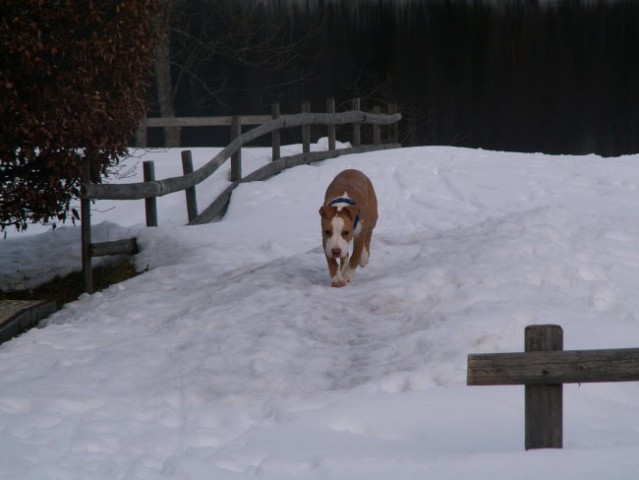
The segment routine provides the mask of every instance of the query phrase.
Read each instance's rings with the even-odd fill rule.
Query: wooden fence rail
[[[141,121],[136,132],[136,146],[142,148],[147,148],[147,132],[148,128],[170,127],[222,127],[224,126],[231,127],[234,121],[234,116],[218,116],[214,117],[174,117],[146,118]],[[241,125],[245,125],[250,126],[263,124],[273,119],[273,115],[246,115],[241,117]]]
[[[563,448],[563,383],[574,383],[639,381],[639,349],[622,349],[563,351],[563,329],[557,325],[527,326],[525,333],[525,353],[472,354],[468,356],[467,385],[525,385],[525,449],[554,448]]]
[[[158,181],[152,181],[127,184],[102,184],[84,183],[81,187],[81,197],[95,200],[99,199],[130,200],[161,196],[190,188],[200,183],[212,174],[229,158],[244,146],[260,137],[280,129],[316,125],[333,125],[358,124],[387,125],[398,122],[401,118],[401,114],[397,113],[391,115],[366,113],[359,111],[353,111],[335,114],[319,113],[306,113],[282,116],[261,125],[239,136],[207,163],[192,173],[183,176],[170,178]]]
[[[395,108],[391,114],[369,113],[357,110],[334,114],[334,101],[327,100],[328,113],[304,113],[289,115],[280,115],[279,106],[274,105],[271,116],[224,117],[215,120],[211,116],[203,122],[207,125],[229,125],[232,129],[232,141],[208,162],[194,171],[189,150],[182,153],[184,175],[156,181],[152,162],[144,162],[144,181],[130,184],[95,184],[85,180],[81,187],[83,272],[86,292],[93,292],[91,256],[125,253],[130,253],[138,247],[132,242],[108,242],[104,244],[91,244],[90,205],[91,200],[130,200],[145,199],[148,226],[157,226],[157,215],[156,198],[180,191],[185,191],[189,224],[198,224],[210,222],[224,214],[232,191],[239,183],[265,179],[278,173],[283,169],[335,157],[345,154],[402,147],[397,143],[382,144],[378,127],[396,124],[402,118]],[[231,184],[210,206],[198,215],[195,187],[215,172],[229,157],[231,161]],[[247,144],[269,133],[272,139],[273,162],[242,178],[241,161],[241,148]],[[280,158],[280,132],[283,128],[301,127],[304,133],[303,154]],[[310,152],[310,126],[328,126],[329,150],[321,152]],[[353,147],[335,150],[335,126],[353,124]],[[184,126],[203,125],[202,119],[178,118],[174,119],[146,119],[143,126]],[[374,145],[360,145],[359,128],[361,124],[374,126]],[[246,133],[241,133],[242,124],[260,124]],[[359,106],[359,101],[354,101],[354,106]]]

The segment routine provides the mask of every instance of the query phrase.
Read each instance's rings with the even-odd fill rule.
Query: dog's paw
[[[348,282],[342,277],[338,275],[332,278],[331,285],[333,287],[337,287],[337,288],[346,286]]]
[[[343,271],[342,277],[345,283],[346,284],[351,283],[354,277],[355,273],[355,271],[349,267],[344,273]]]
[[[364,267],[368,264],[370,256],[369,252],[368,250],[364,248],[360,257],[359,265],[362,267]]]

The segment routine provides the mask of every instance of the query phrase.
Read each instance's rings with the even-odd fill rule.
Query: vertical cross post
[[[188,221],[190,222],[197,217],[198,213],[196,191],[195,186],[185,189]],[[192,174],[194,170],[193,166],[192,153],[189,149],[181,152],[181,156],[184,175]]]
[[[398,122],[394,122],[389,128],[389,135],[388,135],[390,143],[398,143],[399,133],[399,126]],[[389,114],[392,115],[398,113],[398,103],[391,103],[389,106]]]
[[[91,200],[88,198],[81,198],[81,232],[82,254],[82,262],[84,285],[84,291],[89,294],[93,293],[93,281],[92,270],[91,247]],[[82,182],[87,183],[91,182],[90,164],[88,160],[84,164],[84,169],[82,175]]]
[[[136,131],[136,147],[141,148],[147,148],[147,116],[140,120],[138,127]]]
[[[546,384],[525,385],[525,450],[547,448],[563,448],[563,420],[562,416],[563,384]],[[525,334],[525,352],[544,351],[554,351],[563,350],[563,329],[557,325],[535,325],[526,327]]]
[[[157,211],[157,201],[156,197],[145,198],[146,225],[150,227],[153,226],[155,227],[158,226]],[[155,181],[155,176],[154,161],[143,161],[143,180],[146,182]]]
[[[336,148],[336,128],[335,124],[330,124],[327,126],[328,146],[328,150],[333,152]],[[327,98],[327,113],[331,114],[335,114],[335,98]]]
[[[280,129],[273,131],[272,136],[272,160],[274,161],[279,159],[281,155],[280,146],[281,148],[281,138]],[[273,119],[276,119],[280,117],[280,106],[279,102],[277,102],[272,104],[271,109],[271,114]]]
[[[239,149],[231,156],[231,181],[234,182],[241,180],[242,176],[241,159],[241,149]],[[231,126],[231,142],[237,138],[241,135],[242,132],[241,117],[236,115],[232,117]]]
[[[302,125],[302,133],[303,153],[309,153],[310,151],[311,133],[311,129],[310,125]],[[311,111],[310,104],[309,100],[302,103],[302,113],[310,113]]]
[[[377,145],[381,144],[381,129],[380,125],[376,124],[373,124],[373,145]],[[373,113],[377,115],[381,114],[381,110],[380,106],[375,106],[373,109]]]
[[[356,147],[361,145],[361,127],[360,123],[353,123],[353,131],[352,146]],[[353,106],[352,107],[354,111],[359,111],[361,108],[361,102],[360,98],[354,98],[352,102]]]

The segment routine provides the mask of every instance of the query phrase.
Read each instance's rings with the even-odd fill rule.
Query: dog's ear
[[[350,205],[349,205],[342,207],[342,211],[348,216],[351,221],[355,221],[354,220],[357,214],[355,207]]]
[[[331,206],[323,206],[319,208],[319,213],[322,218],[328,218],[335,215],[336,211],[337,211],[337,207]]]

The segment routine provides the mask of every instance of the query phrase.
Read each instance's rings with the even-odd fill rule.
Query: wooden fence
[[[563,448],[563,383],[574,383],[639,381],[639,349],[624,349],[563,351],[563,329],[556,325],[527,326],[525,333],[525,353],[476,354],[468,356],[467,385],[525,385],[525,449]]]
[[[246,115],[203,117],[176,117],[146,118],[141,121],[136,132],[135,142],[137,147],[144,148],[148,147],[147,136],[148,128],[159,128],[172,127],[176,128],[205,127],[225,127],[229,129],[231,140],[239,135],[243,126],[252,126],[261,125],[274,119],[280,117],[280,103],[274,103],[271,107],[271,115]],[[351,145],[356,146],[361,145],[361,138],[360,125],[356,123],[353,126]],[[302,144],[306,153],[310,143],[310,127],[303,127],[302,132]],[[389,129],[389,143],[398,143],[398,124],[394,123]],[[327,133],[329,141],[329,149],[335,149],[335,125],[329,125]],[[274,132],[272,142],[274,150],[273,159],[279,158],[279,152],[274,151],[279,148],[280,140],[279,130]],[[381,132],[378,125],[373,126],[373,144],[381,143]],[[335,113],[335,99],[329,98],[326,102],[327,113],[331,114]],[[361,111],[361,101],[358,97],[352,100],[352,111]],[[301,113],[311,113],[310,102],[302,102],[301,107]],[[388,114],[397,114],[397,104],[388,104]],[[375,106],[372,113],[377,114],[381,113],[381,107]]]
[[[103,199],[122,200],[145,199],[147,226],[157,226],[157,214],[156,197],[185,190],[189,225],[206,223],[216,220],[224,214],[232,192],[239,183],[266,179],[278,173],[284,169],[336,157],[341,155],[401,147],[397,142],[397,124],[402,116],[398,113],[381,114],[377,108],[370,114],[357,109],[341,113],[334,113],[334,101],[327,100],[328,113],[314,113],[306,112],[290,115],[279,115],[279,107],[274,107],[272,116],[268,120],[245,133],[241,133],[242,121],[240,117],[230,117],[232,141],[208,162],[194,171],[189,150],[182,152],[182,158],[184,175],[155,181],[153,162],[144,162],[144,181],[130,184],[97,184],[89,182],[90,172],[86,172],[85,180],[81,187],[82,250],[85,291],[92,292],[93,286],[91,258],[97,256],[135,253],[138,248],[134,239],[94,244],[91,240],[91,228],[90,207],[91,201]],[[229,158],[231,159],[231,184],[205,209],[198,214],[195,186],[210,176]],[[242,147],[252,141],[270,134],[272,141],[272,162],[246,176],[242,176],[241,153]],[[283,128],[302,128],[303,143],[302,154],[280,158],[280,132]],[[326,126],[330,149],[320,152],[310,152],[310,130],[312,126]],[[335,127],[339,125],[352,125],[352,136],[351,148],[336,149]],[[373,129],[373,144],[361,145],[361,125],[371,125]],[[394,142],[385,144],[381,142],[381,126],[388,126]],[[164,119],[155,126],[179,125],[183,119]],[[267,117],[248,116],[251,122]],[[227,125],[227,117],[223,117],[220,124]],[[308,110],[308,104],[304,104],[303,110]],[[152,119],[146,119],[147,127]],[[187,119],[187,124],[192,124],[191,119]],[[353,105],[359,107],[359,100]]]

